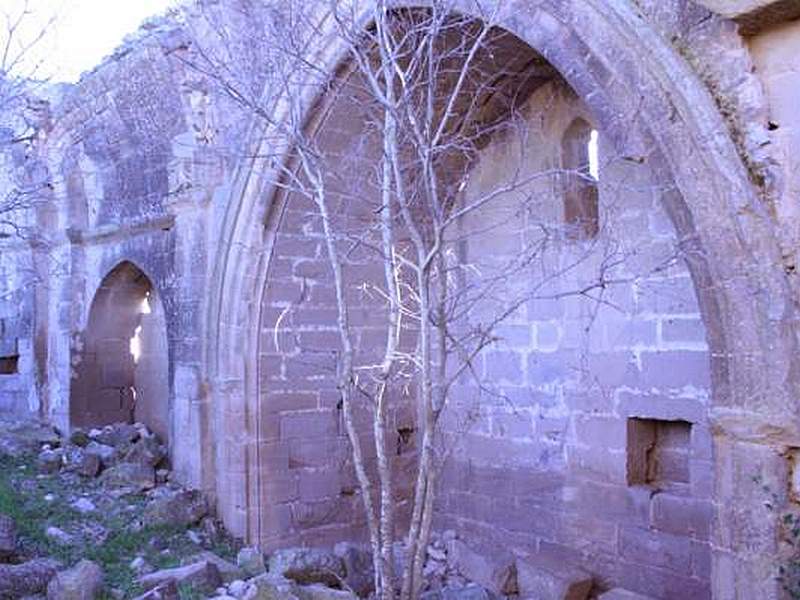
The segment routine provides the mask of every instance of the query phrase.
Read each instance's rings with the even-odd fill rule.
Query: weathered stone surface
[[[790,21],[800,16],[800,5],[794,0],[695,0],[712,11],[728,18],[735,19],[740,22],[747,33],[753,34],[777,23]]]
[[[50,474],[58,472],[61,468],[63,463],[63,452],[60,448],[55,450],[44,450],[38,454],[38,468],[41,473]]]
[[[14,556],[16,552],[17,537],[16,534],[16,524],[13,518],[0,513],[0,562],[4,561]]]
[[[182,565],[189,565],[201,562],[210,562],[216,566],[224,583],[229,583],[243,578],[245,574],[243,570],[237,566],[227,561],[210,551],[204,551],[182,560]]]
[[[104,485],[114,488],[130,488],[137,491],[147,490],[153,488],[155,484],[155,472],[153,467],[141,464],[131,463],[121,463],[105,470],[102,474],[101,479]]]
[[[493,550],[487,549],[482,553],[474,551],[462,540],[455,539],[447,543],[447,561],[463,575],[473,581],[498,594],[509,595],[518,593],[517,574],[515,561],[513,556],[501,550]]]
[[[250,586],[244,594],[244,600],[300,600],[295,593],[296,585],[291,581],[271,573],[268,574],[263,574],[254,578],[249,582]]]
[[[116,461],[118,457],[117,451],[114,447],[102,444],[95,441],[90,441],[85,448],[85,453],[96,455],[100,460],[103,467],[107,468],[113,465]]]
[[[313,584],[311,585],[299,585],[295,586],[294,591],[295,595],[301,600],[357,600],[358,596],[349,591],[334,589],[322,584]]]
[[[74,428],[69,437],[69,442],[75,446],[84,447],[84,448],[89,444],[91,440],[87,432],[80,428]]]
[[[374,590],[374,572],[372,555],[368,546],[355,544],[347,542],[339,542],[334,548],[334,554],[341,558],[344,564],[346,576],[344,580],[346,588],[353,590],[359,597],[366,597]]]
[[[260,575],[264,573],[266,569],[263,553],[256,548],[245,547],[240,550],[237,555],[237,566],[249,577]]]
[[[140,577],[139,582],[144,589],[149,590],[163,584],[173,581],[179,585],[184,584],[193,586],[199,590],[208,593],[212,592],[223,583],[218,569],[213,563],[205,561],[190,565],[157,571]]]
[[[82,560],[72,568],[58,573],[50,582],[47,587],[47,600],[95,600],[103,589],[103,572],[100,566],[92,561]]]
[[[142,464],[151,467],[155,467],[166,457],[166,451],[155,436],[151,436],[143,437],[138,440],[125,455],[123,461],[125,462]]]
[[[154,588],[135,598],[135,600],[178,600],[179,596],[178,586],[175,581],[171,579],[154,587]]]
[[[471,583],[462,587],[455,587],[449,586],[445,587],[440,590],[430,591],[423,594],[420,600],[494,600],[496,596],[483,587],[475,583]]]
[[[100,470],[101,464],[99,455],[88,452],[85,449],[78,446],[71,446],[66,449],[65,457],[67,470],[75,472],[84,477],[96,477]]]
[[[60,566],[57,561],[46,559],[38,559],[17,565],[10,565],[0,564],[0,598],[21,598],[25,596],[45,593],[49,582],[55,577]]]
[[[301,584],[308,584],[321,583],[331,586],[338,587],[344,579],[346,575],[344,564],[342,559],[334,554],[325,550],[310,548],[291,548],[276,551],[270,556],[269,565],[269,572],[295,581]]]
[[[179,526],[189,526],[197,523],[208,514],[208,506],[201,493],[197,491],[180,490],[174,491],[164,489],[162,494],[153,499],[146,507],[143,516],[144,522],[149,525],[160,525],[171,524]],[[142,466],[146,469],[152,469],[152,467]]]
[[[139,436],[139,431],[134,425],[122,423],[117,423],[103,428],[94,438],[98,442],[105,445],[120,448],[124,448],[133,443]]]
[[[517,576],[520,596],[530,598],[546,598],[556,600],[587,600],[591,592],[593,583],[592,577],[580,569],[552,560],[538,557],[534,559],[517,559]]]
[[[639,594],[620,588],[615,588],[598,596],[598,600],[652,600],[650,597]]]

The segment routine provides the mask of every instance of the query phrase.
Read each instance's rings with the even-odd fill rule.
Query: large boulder
[[[277,551],[270,556],[269,567],[270,573],[281,576],[301,584],[311,584],[320,583],[333,587],[340,587],[346,576],[345,566],[342,559],[331,552],[320,549],[310,548],[292,548]]]
[[[501,550],[494,549],[480,552],[474,550],[460,539],[453,539],[447,542],[447,560],[450,567],[470,580],[496,593],[504,595],[513,595],[518,593],[517,571],[514,556]]]
[[[195,564],[158,571],[140,577],[138,581],[144,590],[150,590],[173,580],[178,586],[185,585],[194,587],[197,591],[210,594],[223,584],[218,568],[212,562],[203,561]]]
[[[47,587],[47,600],[94,600],[103,590],[103,572],[100,566],[90,560],[82,560],[72,568],[57,574],[50,582]]]
[[[143,522],[150,526],[164,525],[187,526],[195,524],[208,514],[208,506],[201,492],[185,490],[176,491],[170,490],[164,490],[161,494],[153,499],[146,507],[143,516]]]
[[[588,600],[593,586],[592,576],[582,570],[559,561],[538,556],[529,558],[518,558],[516,563],[517,567],[517,577],[520,596],[530,598],[545,598],[555,600]]]
[[[346,588],[351,590],[361,597],[368,597],[374,590],[374,575],[373,557],[369,547],[348,542],[339,542],[334,548],[334,552],[344,563],[346,575],[344,580]]]
[[[0,562],[5,561],[13,557],[16,553],[17,540],[16,533],[16,524],[13,518],[0,513]]]
[[[14,599],[44,593],[47,589],[48,584],[56,575],[60,566],[57,561],[46,559],[37,559],[18,565],[8,565],[0,564],[0,598],[7,599]]]
[[[155,472],[153,467],[141,464],[131,463],[121,463],[104,471],[101,477],[102,482],[106,487],[115,488],[129,488],[135,491],[141,491],[152,489],[155,485]]]
[[[239,567],[209,551],[204,551],[182,560],[183,566],[194,564],[205,561],[212,563],[216,566],[224,583],[226,584],[245,577],[245,573]]]

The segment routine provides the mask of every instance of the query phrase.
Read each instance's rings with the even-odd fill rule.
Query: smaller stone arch
[[[86,327],[72,357],[72,379],[70,391],[70,427],[96,427],[119,422],[143,422],[165,442],[170,440],[168,351],[165,312],[157,290],[145,273],[131,261],[121,262],[104,277],[93,298]]]

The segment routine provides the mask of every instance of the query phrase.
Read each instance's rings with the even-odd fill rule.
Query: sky
[[[33,65],[39,65],[37,75],[59,81],[76,82],[83,71],[89,70],[98,64],[117,47],[126,35],[135,31],[147,17],[164,12],[169,6],[176,4],[174,0],[26,0],[30,14],[25,21],[27,27],[21,28],[20,40],[29,40],[36,36],[53,15],[57,19],[35,51],[27,53],[28,59],[21,71],[31,72]],[[25,0],[0,0],[0,43],[8,36],[4,13],[18,16],[26,4]]]

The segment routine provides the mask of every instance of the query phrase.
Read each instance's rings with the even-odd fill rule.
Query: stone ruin
[[[555,294],[526,304],[481,356],[480,385],[459,382],[467,428],[450,427],[457,440],[442,470],[430,574],[447,582],[454,553],[469,566],[470,578],[493,592],[566,598],[545,582],[547,572],[579,582],[585,573],[599,590],[625,589],[603,598],[781,598],[776,571],[791,556],[780,516],[798,510],[798,327],[796,322],[800,124],[800,15],[797,2],[773,0],[586,0],[517,0],[496,21],[506,35],[504,60],[526,64],[524,109],[509,117],[533,149],[521,159],[519,139],[509,135],[486,139],[473,163],[466,195],[502,180],[522,161],[531,172],[582,167],[594,143],[600,168],[581,184],[537,183],[539,217],[575,225],[581,239],[602,242],[611,224],[630,279],[609,287],[603,306]],[[336,346],[335,303],[314,209],[281,190],[263,162],[277,151],[252,116],[191,65],[202,11],[212,9],[229,28],[231,69],[258,70],[260,47],[247,38],[259,23],[241,20],[240,4],[261,12],[242,0],[200,0],[152,21],[76,85],[59,85],[37,111],[36,136],[0,156],[0,191],[21,179],[46,181],[35,205],[12,215],[16,225],[37,233],[21,239],[0,225],[0,415],[39,417],[64,432],[140,421],[164,442],[173,480],[201,492],[232,534],[267,553],[287,548],[330,548],[345,540],[363,540],[365,525],[332,374]],[[479,218],[497,221],[491,235],[471,237],[461,250],[478,263],[515,255],[530,224],[492,213]],[[414,411],[400,407],[392,417],[401,501],[411,490],[417,431]],[[358,153],[348,145],[360,135],[352,99],[338,98],[327,108],[337,117],[320,129],[324,149]],[[362,300],[357,339],[365,351],[377,344],[370,299]],[[503,589],[511,565],[518,589]],[[269,74],[258,72],[253,80],[269,87]],[[336,55],[334,38],[318,41]],[[578,265],[575,281],[591,276]],[[565,243],[563,260],[576,250]]]

